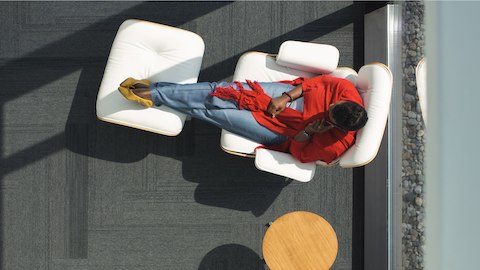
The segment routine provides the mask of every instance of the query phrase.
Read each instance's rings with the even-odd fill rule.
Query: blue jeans
[[[156,82],[151,84],[151,96],[153,101],[156,106],[165,105],[195,118],[203,120],[213,124],[216,126],[242,136],[259,143],[266,145],[277,144],[285,141],[289,138],[281,134],[276,133],[261,125],[256,121],[250,111],[238,109],[235,102],[222,99],[208,95],[218,86],[224,87],[231,86],[237,89],[236,84],[227,82],[213,83],[206,82],[189,84],[180,84],[160,82]],[[278,97],[284,92],[290,91],[295,86],[279,83],[260,83],[266,94],[272,97]],[[303,112],[303,97],[288,104],[289,107]],[[246,83],[242,83],[245,89],[251,89]]]

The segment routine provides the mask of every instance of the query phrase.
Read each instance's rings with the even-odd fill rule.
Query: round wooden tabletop
[[[330,269],[336,258],[338,250],[338,241],[335,232],[332,227],[325,219],[318,215],[308,212],[300,211],[286,214],[274,221],[268,229],[264,237],[262,249],[265,262],[271,270],[310,270],[322,270]]]

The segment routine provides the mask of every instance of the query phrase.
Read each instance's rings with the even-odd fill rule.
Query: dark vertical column
[[[353,198],[352,237],[352,269],[359,270],[364,270],[364,242],[365,244],[364,237],[364,216],[365,212],[364,205],[365,195],[364,197],[365,190],[364,181],[365,175],[365,171],[363,167],[353,169]]]
[[[388,266],[388,192],[387,185],[388,165],[387,140],[385,136],[375,160],[366,166],[364,177],[365,185],[364,200],[365,204],[364,215],[364,269],[375,270],[386,270]]]
[[[364,269],[375,270],[386,270],[388,266],[388,232],[387,228],[388,222],[388,191],[387,187],[388,171],[388,156],[386,135],[388,131],[386,130],[380,148],[376,157],[372,162],[365,166],[365,173],[364,177],[365,185],[364,201],[365,205],[364,218],[364,246],[365,250],[364,259]],[[386,21],[387,11],[385,7],[371,12],[365,15],[365,63],[376,61],[388,64],[387,53],[387,26]]]
[[[2,220],[4,215],[3,210],[5,207],[3,204],[4,200],[5,202],[3,187],[4,189],[3,181],[4,173],[5,175],[4,168],[5,170],[4,165],[3,159],[4,159],[3,147],[4,135],[2,126],[4,125],[3,120],[3,100],[5,97],[0,96],[0,225],[0,244],[0,257],[3,261],[4,256],[4,252],[3,248],[4,238],[5,226],[4,228],[5,221]],[[0,262],[0,269],[2,265]],[[0,73],[1,75],[1,70]]]
[[[387,127],[379,150],[375,159],[364,168],[364,269],[373,270],[384,270],[388,269],[389,263],[389,251],[388,247],[389,239],[388,223],[389,199],[389,157],[388,146],[390,142],[388,140],[388,127]],[[365,10],[364,24],[365,42],[365,64],[377,61],[390,66],[391,59],[389,53],[389,14],[388,10],[389,6],[384,3],[382,7],[377,7],[378,3],[370,4],[366,3]]]
[[[364,197],[365,187],[364,185],[365,171],[364,167],[361,167],[353,169],[353,189],[352,230],[352,269],[359,270],[364,270]],[[353,34],[353,68],[358,71],[364,64],[364,56],[365,58],[364,50],[365,46],[364,33],[364,25],[365,3],[359,2],[355,2],[354,5]]]

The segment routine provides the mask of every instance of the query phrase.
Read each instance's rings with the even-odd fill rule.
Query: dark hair
[[[351,131],[358,130],[365,126],[368,119],[366,110],[358,104],[354,102],[349,101],[345,101],[338,104],[332,108],[332,116],[339,127],[345,130]]]

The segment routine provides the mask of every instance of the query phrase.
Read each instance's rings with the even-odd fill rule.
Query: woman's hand
[[[309,140],[314,133],[322,133],[327,131],[331,129],[333,126],[323,119],[320,119],[310,123],[306,126],[304,130],[300,131],[293,139],[299,142],[303,142]]]
[[[306,132],[309,134],[318,133],[322,133],[327,131],[334,127],[333,126],[323,119],[319,119],[315,121],[308,124],[305,128],[305,132]]]
[[[279,114],[286,108],[286,104],[290,101],[290,98],[289,97],[285,95],[281,95],[281,96],[274,98],[272,98],[267,108],[267,113],[271,115],[273,118],[277,116]]]

